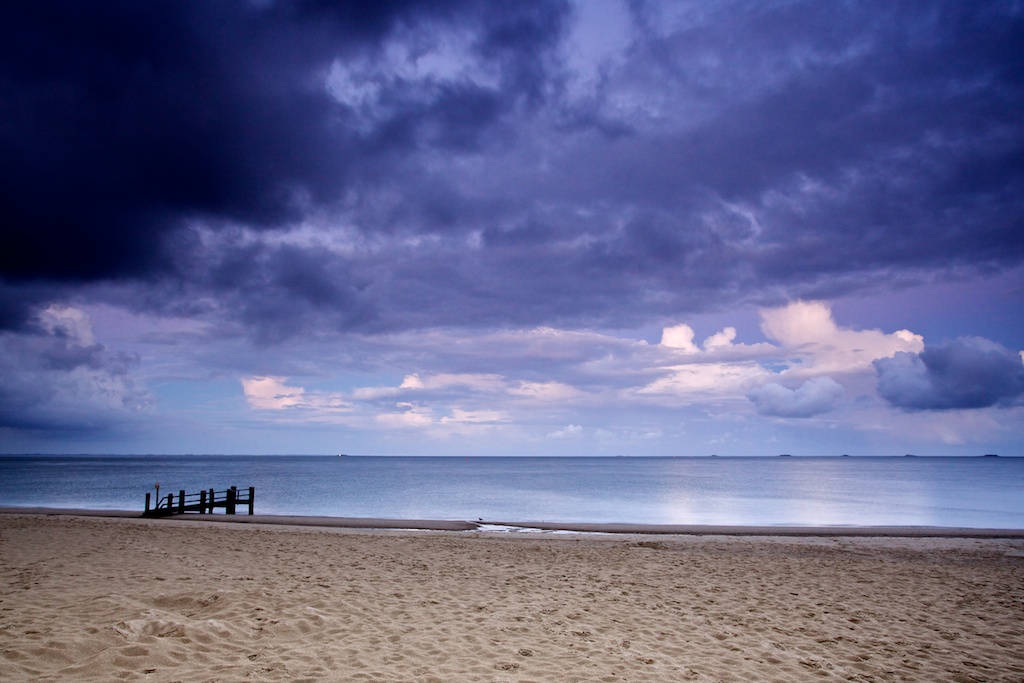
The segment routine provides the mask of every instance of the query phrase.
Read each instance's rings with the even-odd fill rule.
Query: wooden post
[[[237,492],[236,487],[232,486],[227,492],[227,499],[226,514],[233,515],[235,514],[236,500]]]
[[[215,492],[213,488],[210,488],[208,493],[209,509],[209,513],[213,515],[215,508],[214,500],[215,498]]]
[[[144,515],[148,515],[150,510],[151,495],[148,491],[145,495],[145,506]]]
[[[249,487],[248,509],[248,513],[251,517],[254,513],[254,487]]]
[[[199,509],[200,514],[205,514],[207,510],[207,495],[205,489],[200,492],[200,511]]]
[[[185,511],[185,490],[179,490],[179,514],[183,514]]]

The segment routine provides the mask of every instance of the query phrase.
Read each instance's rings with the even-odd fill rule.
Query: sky
[[[261,0],[13,1],[0,8],[0,452],[456,455],[1024,455],[1024,5],[1020,2],[619,1],[351,2]]]

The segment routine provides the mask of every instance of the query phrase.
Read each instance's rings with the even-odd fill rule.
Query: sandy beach
[[[418,531],[351,529],[256,523],[240,524],[63,515],[0,514],[0,681],[515,681],[1024,681],[1024,538],[925,538],[839,535],[807,537],[696,535],[485,533],[477,531]]]

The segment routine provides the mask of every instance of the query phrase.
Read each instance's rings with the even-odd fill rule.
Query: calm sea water
[[[509,521],[613,522],[663,524],[794,525],[869,525],[950,526],[978,528],[1024,528],[1024,458],[856,457],[688,458],[521,458],[258,456],[0,456],[0,505],[142,510],[145,494],[159,481],[163,492],[255,486],[257,514]]]

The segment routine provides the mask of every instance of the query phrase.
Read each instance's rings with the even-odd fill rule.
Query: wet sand
[[[243,681],[247,680],[430,681],[1024,681],[1024,537],[933,536],[930,530],[817,530],[814,536],[636,533],[623,527],[614,534],[388,530],[368,527],[306,526],[297,518],[210,520],[33,514],[9,510],[0,515],[0,681]]]
[[[614,534],[814,537],[994,538],[1024,538],[1024,530],[956,527],[860,526],[759,526],[681,525],[622,523],[567,523],[540,521],[450,520],[328,517],[319,516],[188,514],[175,516],[175,520],[199,523],[221,523],[323,527],[350,529],[460,531],[505,531],[568,532]],[[47,508],[0,507],[0,514],[60,515],[121,518],[140,518],[138,511]]]

